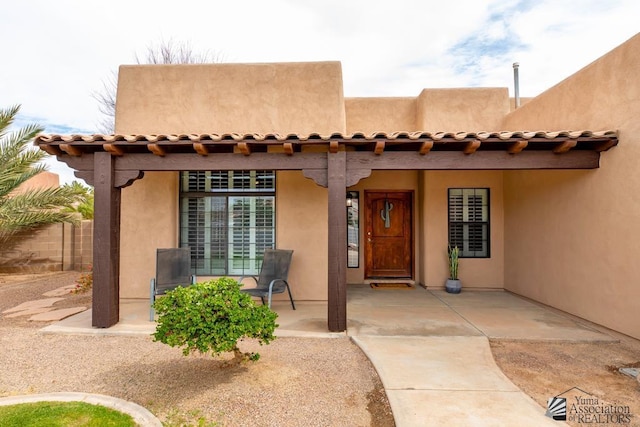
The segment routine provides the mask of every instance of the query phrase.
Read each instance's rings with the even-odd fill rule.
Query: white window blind
[[[181,186],[180,245],[191,248],[193,269],[200,275],[231,275],[258,274],[264,250],[275,246],[275,175],[273,171],[190,171],[181,173]]]
[[[458,246],[461,257],[476,257],[481,258],[490,256],[489,249],[489,188],[450,188],[448,201],[449,211],[449,244],[453,247]]]

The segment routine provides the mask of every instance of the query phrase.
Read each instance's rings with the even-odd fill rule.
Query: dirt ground
[[[135,402],[149,409],[168,426],[209,425],[240,426],[372,426],[389,427],[395,425],[388,400],[377,373],[362,351],[348,338],[319,339],[315,338],[278,338],[266,347],[248,342],[240,344],[243,351],[258,351],[261,355],[259,362],[238,366],[229,365],[226,359],[207,356],[182,356],[181,350],[151,341],[151,337],[44,335],[37,331],[48,323],[28,321],[28,316],[8,318],[0,314],[0,366],[4,367],[0,380],[0,396],[63,391],[71,391],[104,394]],[[44,298],[41,293],[74,283],[80,273],[73,272],[47,275],[0,275],[0,312],[26,301]],[[68,296],[53,307],[91,306],[90,294]]]
[[[494,357],[501,370],[519,387],[539,404],[546,409],[548,399],[559,395],[566,398],[567,408],[567,423],[572,426],[589,425],[640,426],[640,385],[635,379],[620,373],[618,367],[640,367],[640,341],[620,335],[616,335],[620,342],[596,343],[545,342],[491,340],[491,346]],[[612,411],[611,404],[619,414],[606,414],[607,410]],[[599,410],[605,414],[594,413]]]
[[[573,426],[588,425],[617,425],[640,426],[640,385],[635,379],[617,372],[619,367],[640,367],[640,341],[614,333],[619,342],[587,343],[491,340],[491,348],[497,364],[508,377],[543,408],[547,408],[547,400],[558,395],[567,399],[568,424]],[[182,388],[199,380],[202,370],[191,371],[189,366],[219,363],[202,360],[187,364],[179,353],[163,355],[165,350],[151,350],[151,345],[161,345],[125,336],[125,346],[140,345],[139,351],[172,358],[172,362],[156,360],[167,367],[166,375],[148,371],[154,362],[148,358],[138,363],[125,364],[123,379],[111,373],[106,385],[94,384],[93,390],[150,405],[152,410],[162,416],[163,421],[178,424],[184,420],[195,422],[203,415],[210,420],[220,420],[220,413],[232,414],[240,399],[256,399],[256,397],[231,387],[235,384],[247,388],[236,379],[244,375],[246,369],[224,373],[224,378],[208,378],[209,382],[223,384],[228,395],[236,395],[235,399],[217,400],[214,413],[200,408],[211,408],[211,402],[198,407],[192,398],[189,403],[175,403],[183,393]],[[281,363],[306,363],[316,368],[327,369],[327,375],[341,375],[335,369],[337,355],[348,353],[351,364],[347,369],[361,368],[363,356],[348,340],[328,340],[324,346],[314,340],[299,342],[288,339],[278,339],[271,345],[258,349],[264,358],[249,369],[257,380],[270,382],[286,374]],[[329,395],[327,402],[343,399],[335,406],[346,412],[355,412],[358,405],[367,406],[363,410],[370,415],[372,426],[394,426],[388,401],[374,369],[368,363],[363,375],[371,376],[364,383],[374,385],[357,393],[326,389],[326,378],[315,377],[315,384],[309,377],[290,373],[291,390],[303,390],[301,395],[314,400],[313,394],[324,391]],[[43,292],[71,283],[78,277],[79,272],[47,275],[0,275],[0,312],[28,300],[41,298]],[[51,339],[50,348],[65,343],[81,348],[88,346],[95,352],[109,354],[114,359],[132,357],[100,348],[95,338],[59,336]],[[6,328],[7,336],[23,329],[25,338],[36,337],[36,329],[43,327],[42,323],[29,322],[24,318],[7,319],[0,316],[0,328]],[[71,295],[55,305],[57,308],[91,304],[91,295]],[[59,379],[51,381],[54,386],[40,384],[35,372],[30,384],[40,391],[53,391],[70,385]],[[163,384],[174,397],[152,399],[148,394],[155,381]],[[308,347],[309,352],[295,358],[287,354],[302,346]],[[270,358],[281,358],[279,372],[273,372],[274,365],[262,361]],[[137,366],[142,364],[144,371],[141,379],[135,380]],[[346,418],[334,417],[335,423],[318,425],[342,425]],[[362,425],[362,417],[349,420],[348,425]],[[173,372],[177,377],[180,370],[182,377],[172,382],[166,380]],[[0,395],[22,390],[4,390],[0,379]],[[592,411],[613,411],[618,414],[597,414]],[[119,343],[114,340],[104,345],[117,347]],[[227,421],[224,425],[235,425]]]

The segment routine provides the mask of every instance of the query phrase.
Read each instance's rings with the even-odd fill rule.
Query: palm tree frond
[[[0,215],[5,211],[15,212],[29,210],[55,209],[73,205],[74,203],[82,201],[82,196],[64,187],[57,187],[55,188],[50,188],[34,189],[2,199],[0,199]]]
[[[26,168],[23,166],[16,167],[15,165],[11,165],[5,169],[0,171],[0,199],[6,197],[17,190],[20,185],[47,169],[45,165],[40,164]]]
[[[13,122],[20,108],[20,105],[16,105],[4,109],[0,109],[0,137],[4,135],[9,127]]]
[[[53,223],[66,222],[77,222],[79,215],[75,212],[65,209],[85,201],[86,189],[82,191],[78,188],[65,186],[54,188],[33,189],[20,192],[16,191],[20,185],[47,169],[45,164],[39,163],[46,155],[43,151],[29,147],[36,135],[43,131],[42,127],[34,124],[23,127],[15,131],[7,132],[19,111],[19,106],[15,106],[0,110],[0,250],[6,249],[12,237],[24,230],[29,230]]]
[[[3,163],[10,160],[19,158],[22,156],[27,156],[38,161],[45,157],[46,153],[40,150],[33,149],[27,146],[37,135],[42,132],[43,128],[36,125],[29,125],[25,127],[6,135],[5,134],[1,140],[0,149],[0,161]]]

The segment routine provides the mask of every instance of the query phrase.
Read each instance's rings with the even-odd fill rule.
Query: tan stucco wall
[[[415,277],[418,282],[436,288],[443,287],[448,272],[446,253],[448,238],[448,224],[447,187],[489,187],[491,191],[491,259],[461,259],[461,278],[466,279],[463,286],[471,288],[502,288],[504,283],[503,203],[502,172],[444,172],[428,171],[422,172],[378,171],[349,190],[359,190],[363,199],[363,189],[401,189],[414,190],[415,246]],[[493,131],[500,130],[501,119],[512,109],[507,88],[460,88],[456,89],[424,89],[417,98],[349,98],[345,100],[348,132],[401,131]],[[360,244],[360,268],[347,268],[347,283],[360,283],[364,280],[363,241],[363,228],[361,223]],[[364,212],[360,211],[360,218],[362,222]]]
[[[276,214],[277,220],[276,233],[276,244],[277,248],[294,250],[289,279],[295,300],[327,300],[327,293],[328,271],[327,267],[328,257],[327,227],[328,215],[328,198],[326,189],[316,185],[314,181],[306,178],[298,171],[286,172],[282,171],[277,173]]]
[[[319,63],[170,65],[124,66],[120,67],[116,121],[116,133],[227,133],[232,132],[289,133],[421,130],[491,130],[510,107],[507,89],[477,89],[425,90],[416,98],[361,98],[343,99],[341,68],[338,62]],[[156,247],[176,247],[178,239],[178,206],[177,174],[148,174],[123,192],[121,290],[121,297],[147,297],[148,279],[154,275]],[[327,191],[304,177],[300,172],[279,172],[277,180],[277,247],[295,249],[291,277],[297,299],[326,299],[327,267]],[[430,221],[435,210],[442,219],[433,228],[442,227],[434,240],[416,238],[416,277],[428,283],[430,278],[423,273],[429,263],[438,264],[440,247],[446,248],[446,195],[442,205],[434,205],[430,199],[418,206],[418,187],[423,184],[426,191],[436,192],[440,184],[434,180],[419,181],[417,171],[404,172],[374,172],[371,177],[360,182],[354,189],[402,189],[416,191],[415,232],[424,229],[419,214],[424,207]],[[494,248],[492,260],[476,260],[480,274],[469,286],[502,286],[502,280],[485,272],[494,268],[501,251]],[[348,269],[348,283],[358,283],[363,280],[363,261],[361,269]],[[492,223],[493,232],[501,231],[501,223]],[[492,205],[499,199],[492,194]],[[149,235],[149,229],[161,230]],[[425,244],[426,253],[418,251]],[[157,215],[158,208],[166,214]]]
[[[420,209],[422,213],[419,245],[424,248],[419,261],[421,265],[419,281],[429,288],[443,288],[448,275],[447,249],[448,243],[448,188],[490,188],[490,258],[473,259],[469,258],[460,259],[459,274],[463,288],[504,288],[504,269],[505,255],[503,230],[504,226],[503,203],[503,171],[425,171],[420,174],[421,186],[423,190]]]
[[[345,124],[341,67],[339,62],[318,63],[240,64],[223,64],[141,65],[120,67],[116,112],[116,133],[306,133],[317,132],[322,133],[343,132]]]
[[[521,96],[520,101],[520,107],[517,108],[519,108],[527,103],[533,99],[536,99],[531,97],[522,98]],[[515,103],[515,98],[510,98],[510,111],[513,111],[517,109]]]
[[[133,185],[122,189],[120,276],[120,298],[149,298],[149,280],[155,276],[156,258],[156,249],[178,247],[178,172],[146,172],[144,178],[133,183]]]
[[[507,88],[458,88],[456,89],[424,89],[417,98],[417,110],[416,122],[417,130],[436,132],[460,132],[499,131],[502,118],[510,111],[510,102]]]
[[[640,187],[640,120],[640,40],[639,35],[549,90],[506,117],[502,125],[506,129],[619,129],[620,142],[618,146],[602,154],[599,170],[571,172],[517,171],[505,173],[505,288],[635,337],[640,339],[640,322],[637,314],[640,310],[640,265],[638,258],[640,251],[639,191]]]
[[[295,300],[327,300],[327,216],[328,212],[326,190],[320,187],[297,171],[287,172],[277,172],[276,185],[276,248],[295,250],[289,280]],[[130,242],[133,235],[144,245],[123,244],[121,250],[121,298],[147,298],[149,293],[149,281],[155,274],[155,248],[178,247],[178,178],[176,173],[145,173],[145,178],[124,189],[123,194],[122,227],[122,240]],[[140,218],[146,226],[142,226],[131,218]],[[207,276],[201,276],[198,281],[211,279]],[[280,295],[273,298],[284,298]]]
[[[346,130],[348,133],[359,132],[369,133],[381,131],[408,131],[417,130],[416,123],[416,97],[397,97],[397,98],[391,97],[387,98],[345,98],[346,124]]]
[[[125,66],[120,67],[116,121],[116,133],[278,133],[345,132],[345,117],[340,63],[336,62],[318,63],[244,64]],[[178,243],[178,174],[146,172],[145,177],[122,191],[122,203],[120,297],[125,298],[149,298],[149,280],[155,273],[155,249],[165,247],[176,247]],[[295,249],[290,276],[296,299],[327,299],[327,191],[298,172],[279,172],[277,176],[276,226],[278,247]]]
[[[59,186],[59,176],[53,172],[44,171],[24,182],[19,187],[14,190],[16,194],[24,193],[30,190],[49,188],[55,188]]]

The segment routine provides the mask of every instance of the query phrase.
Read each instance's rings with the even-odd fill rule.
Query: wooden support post
[[[346,279],[347,239],[346,234],[347,230],[346,211],[346,154],[343,150],[336,153],[327,153],[328,159],[328,282],[328,329],[333,332],[341,332],[346,330],[347,315],[346,310]]]
[[[119,322],[119,265],[120,243],[120,212],[121,192],[120,188],[115,187],[115,158],[108,152],[95,152],[94,157],[94,185],[95,193],[94,206],[95,215],[94,220],[93,265],[94,280],[93,284],[92,323],[93,327],[106,328]]]

